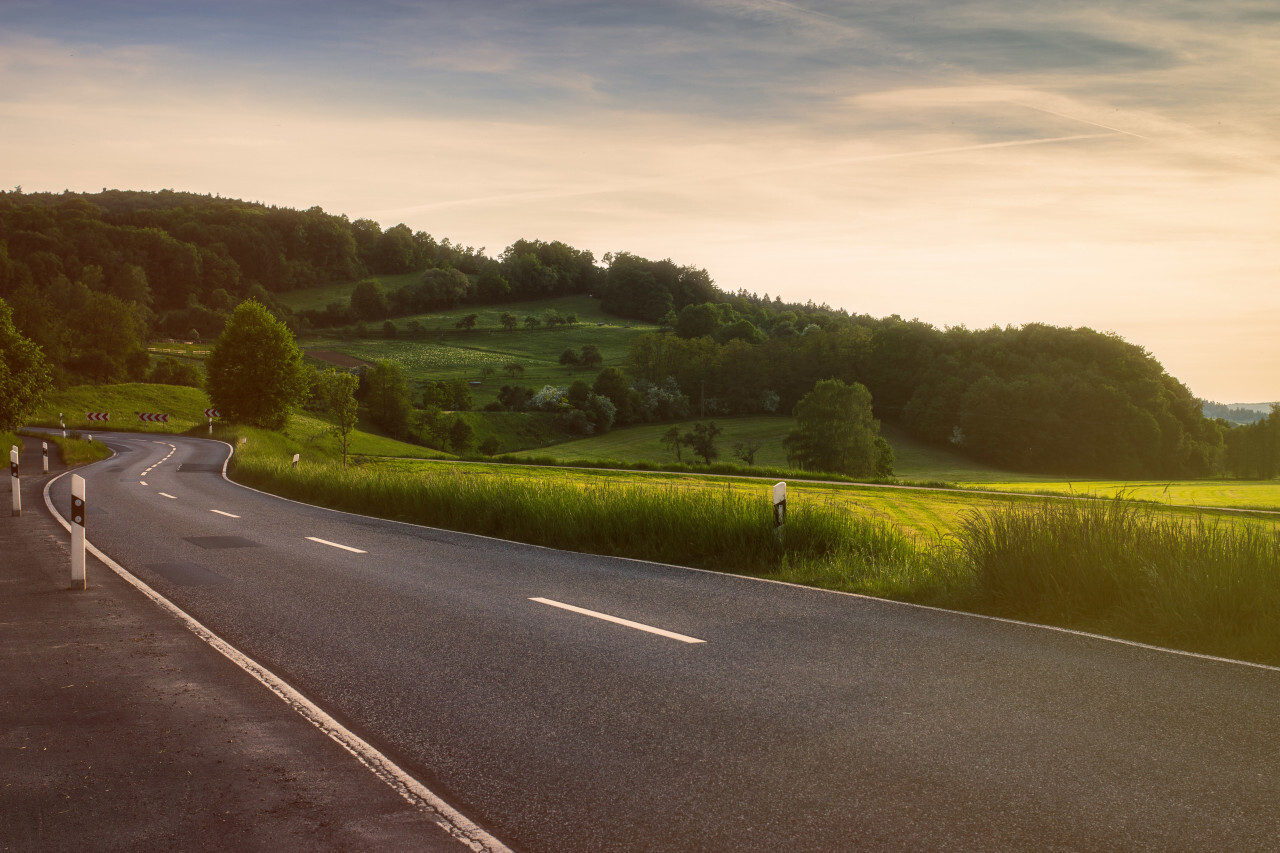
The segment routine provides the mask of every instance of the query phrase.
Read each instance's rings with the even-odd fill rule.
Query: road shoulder
[[[357,762],[355,758],[97,560],[89,558],[87,591],[70,591],[67,535],[48,515],[40,493],[48,477],[23,476],[23,516],[0,518],[0,733],[0,850],[80,850],[90,839],[95,850],[265,850],[269,849],[458,851],[464,847]],[[39,451],[23,453],[23,471],[40,471]]]

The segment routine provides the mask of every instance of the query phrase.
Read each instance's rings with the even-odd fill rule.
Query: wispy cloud
[[[1041,320],[1116,329],[1152,349],[1196,391],[1221,398],[1275,398],[1275,340],[1280,339],[1280,115],[1274,110],[1274,80],[1280,78],[1275,4],[1242,0],[1132,4],[995,3],[990,0],[714,0],[479,2],[240,2],[200,5],[141,0],[8,4],[0,48],[0,184],[52,189],[171,186],[378,218],[497,249],[522,236],[562,239],[597,252],[624,249],[708,267],[723,286],[970,326]]]

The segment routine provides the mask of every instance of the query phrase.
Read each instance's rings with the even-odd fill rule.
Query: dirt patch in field
[[[373,367],[374,363],[345,354],[333,351],[319,350],[308,350],[304,354],[324,362],[347,368],[365,366]]]

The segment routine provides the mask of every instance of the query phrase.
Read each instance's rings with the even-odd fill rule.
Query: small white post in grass
[[[62,429],[62,436],[64,439],[67,437],[65,423],[62,412],[59,416],[61,431]]]
[[[212,436],[213,432],[213,418],[209,416],[208,421],[208,427],[209,435]]]
[[[93,442],[93,438],[91,434],[90,434],[86,436],[87,442],[92,443]]]
[[[295,470],[298,467],[300,459],[300,454],[295,453],[292,459],[292,466]]]
[[[20,483],[19,474],[19,458],[18,449],[15,444],[11,450],[10,456],[11,470],[12,506],[12,516],[21,516],[22,512],[21,505]]]
[[[780,538],[782,528],[785,523],[786,509],[786,482],[777,482],[773,488],[773,513],[775,530]]]
[[[85,481],[81,476],[73,474],[71,487],[72,495],[72,506],[71,529],[72,537],[71,560],[71,589],[87,589],[85,570],[85,520],[87,513]]]
[[[43,473],[47,474],[49,472],[48,451],[48,443],[42,441],[42,459]]]

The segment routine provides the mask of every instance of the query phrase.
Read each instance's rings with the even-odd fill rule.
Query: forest
[[[1202,402],[1141,347],[1110,334],[1038,324],[990,329],[946,328],[895,316],[880,318],[717,287],[706,270],[619,252],[601,258],[559,242],[520,239],[496,256],[398,225],[387,229],[370,220],[181,192],[24,193],[19,189],[0,193],[0,297],[11,306],[15,327],[45,352],[59,385],[137,380],[155,373],[144,345],[155,337],[208,340],[218,336],[235,305],[254,297],[297,332],[356,324],[470,304],[492,304],[573,294],[591,294],[609,314],[659,324],[662,331],[637,338],[619,377],[609,374],[619,424],[642,418],[632,396],[674,382],[697,415],[786,413],[821,380],[837,379],[869,388],[876,417],[896,423],[921,440],[955,448],[975,459],[1015,470],[1110,477],[1273,476],[1280,472],[1280,414],[1246,426],[1204,417]],[[381,296],[370,286],[349,301],[294,315],[274,298],[281,292],[379,275],[421,273],[417,283]]]

